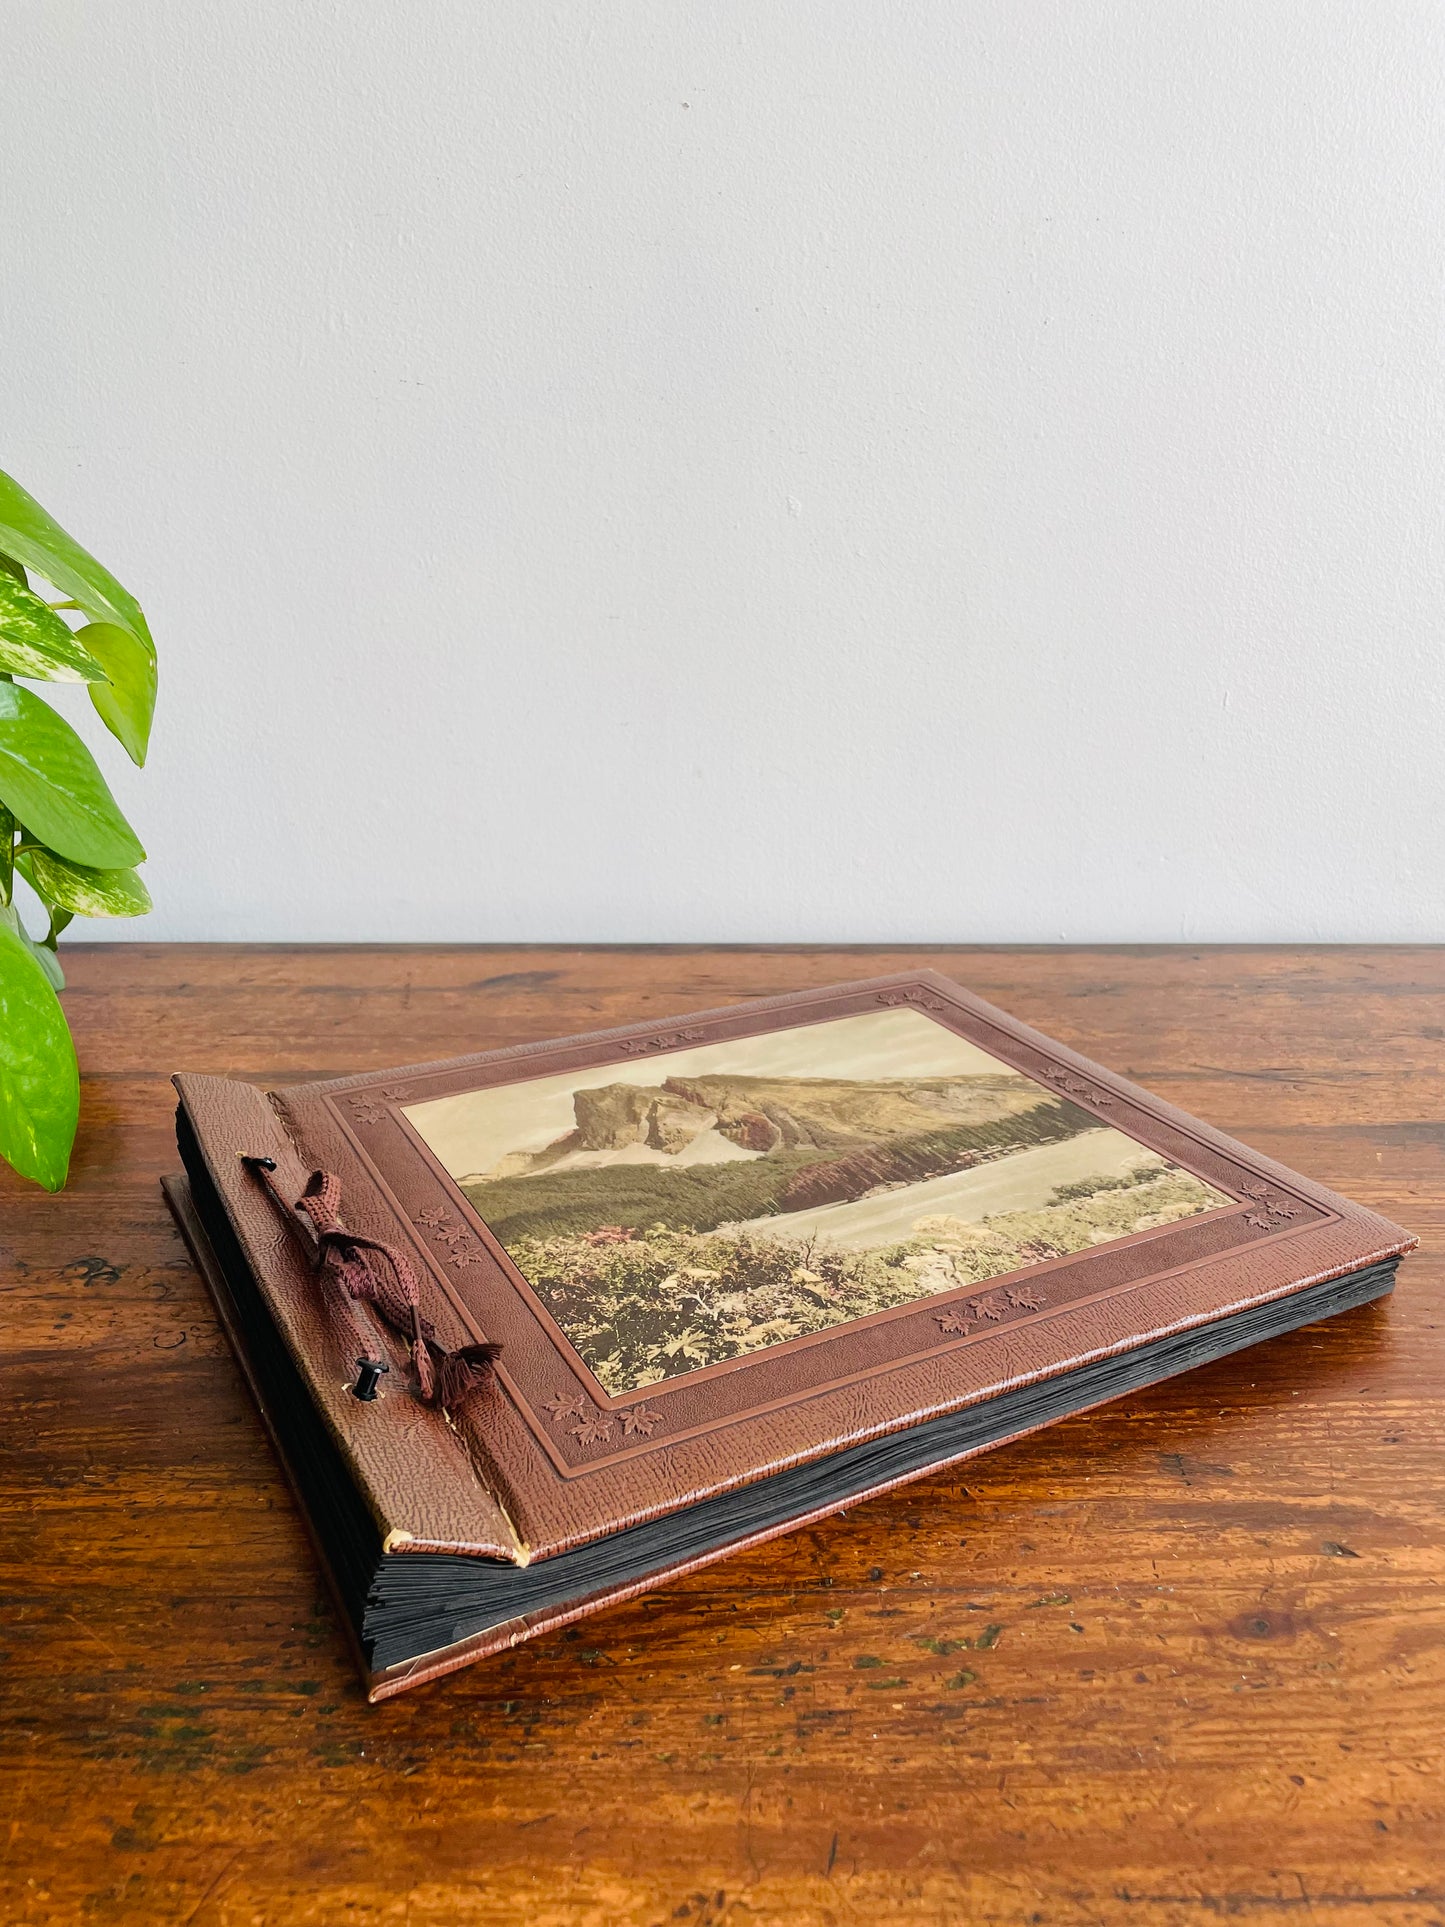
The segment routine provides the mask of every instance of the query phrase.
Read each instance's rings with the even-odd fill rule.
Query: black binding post
[[[389,1365],[381,1361],[363,1357],[356,1360],[358,1371],[357,1379],[350,1389],[353,1396],[362,1402],[374,1402],[377,1398],[377,1384],[380,1376],[389,1372]]]

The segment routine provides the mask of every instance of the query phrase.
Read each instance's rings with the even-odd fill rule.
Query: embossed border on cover
[[[653,1024],[488,1053],[471,1059],[360,1078],[319,1092],[371,1178],[412,1232],[439,1284],[470,1325],[504,1344],[502,1376],[533,1434],[559,1474],[567,1479],[704,1435],[943,1353],[990,1343],[1012,1330],[1127,1293],[1253,1245],[1280,1241],[1339,1218],[1337,1213],[1216,1133],[998,1011],[941,976],[923,971],[757,1001]],[[605,1391],[466,1197],[403,1114],[403,1108],[428,1099],[608,1064],[634,1065],[652,1053],[823,1022],[877,1008],[907,1005],[1201,1177],[1236,1203],[948,1293],[921,1299],[617,1396]]]

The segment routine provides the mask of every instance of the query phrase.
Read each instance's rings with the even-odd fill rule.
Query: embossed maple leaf
[[[1002,1318],[1007,1308],[1006,1300],[999,1293],[992,1293],[973,1302],[978,1315],[993,1321],[997,1321]]]
[[[1240,1187],[1245,1198],[1253,1201],[1253,1209],[1244,1213],[1244,1222],[1259,1229],[1274,1229],[1281,1223],[1290,1221],[1299,1215],[1299,1209],[1288,1200],[1271,1194],[1267,1187],[1257,1182]]]
[[[481,1262],[480,1255],[469,1246],[469,1232],[447,1214],[434,1208],[418,1215],[416,1222],[430,1233],[434,1241],[446,1247],[450,1264],[457,1268],[463,1268]]]
[[[593,1417],[570,1429],[571,1435],[577,1438],[584,1446],[607,1440],[610,1436],[611,1421],[598,1415]]]
[[[653,1050],[661,1050],[673,1048],[702,1039],[704,1032],[700,1029],[690,1029],[656,1035],[651,1037],[624,1041],[622,1048],[626,1053],[635,1054]]]
[[[1009,1304],[1015,1308],[1029,1310],[1041,1308],[1043,1301],[1030,1289],[1009,1289],[1006,1294]]]
[[[935,1314],[936,1321],[943,1331],[949,1333],[963,1333],[971,1330],[970,1319],[974,1313],[970,1305],[960,1305],[947,1308],[942,1312]]]
[[[937,997],[921,990],[881,992],[877,1001],[891,1008],[896,1008],[914,1005],[941,1012],[945,1007],[943,1001]]]
[[[1043,1074],[1067,1096],[1089,1102],[1099,1106],[1110,1106],[1114,1101],[1113,1097],[1063,1069],[1046,1069]]]
[[[569,1417],[586,1418],[588,1411],[588,1402],[580,1395],[557,1392],[544,1408],[552,1414],[555,1421],[559,1422]]]
[[[624,1436],[641,1436],[650,1437],[655,1425],[661,1421],[663,1415],[659,1412],[643,1405],[638,1407],[626,1409],[620,1414]]]

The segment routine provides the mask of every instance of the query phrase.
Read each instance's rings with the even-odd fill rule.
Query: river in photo
[[[1047,1206],[1056,1188],[1089,1177],[1117,1177],[1142,1167],[1163,1167],[1164,1159],[1112,1128],[1099,1128],[1065,1140],[1028,1149],[971,1170],[952,1173],[873,1196],[795,1212],[767,1215],[729,1229],[793,1239],[819,1235],[845,1248],[868,1249],[903,1241],[920,1217],[949,1213],[974,1224],[989,1216]]]

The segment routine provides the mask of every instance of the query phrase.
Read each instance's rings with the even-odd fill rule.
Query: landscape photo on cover
[[[645,1060],[517,1081],[405,1107],[407,1118],[486,1223],[599,1382],[614,1396],[932,1295],[948,1292],[1233,1203],[1225,1194],[913,1008],[894,1008],[655,1054]]]

